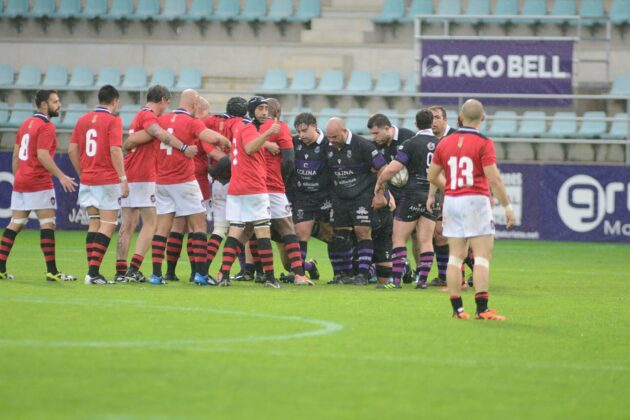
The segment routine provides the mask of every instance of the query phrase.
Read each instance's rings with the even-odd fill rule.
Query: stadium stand
[[[37,19],[52,18],[55,11],[56,5],[54,0],[36,0],[31,10],[26,15],[26,17]]]
[[[233,21],[237,19],[239,15],[240,9],[240,2],[237,0],[219,0],[216,12],[212,17],[211,15],[211,20],[227,22],[225,21]]]
[[[266,0],[247,0],[244,7],[242,13],[235,19],[242,21],[253,23],[260,22],[267,14],[267,4]]]
[[[156,16],[155,19],[162,21],[173,22],[177,22],[186,19],[186,0],[167,0],[164,2],[164,6],[160,15]],[[213,3],[209,2],[211,6],[211,8]]]
[[[610,129],[607,133],[602,134],[602,138],[607,139],[621,139],[628,138],[629,134],[628,128],[629,120],[629,113],[618,113],[614,115]]]
[[[525,0],[523,4],[522,15],[527,17],[532,16],[532,18],[515,20],[515,23],[523,25],[539,25],[543,22],[538,17],[547,15],[547,4],[545,1],[535,0]]]
[[[65,129],[72,130],[81,116],[89,111],[87,104],[79,103],[71,103],[64,107],[65,111],[61,122],[56,126],[60,129]]]
[[[322,74],[317,89],[319,91],[326,92],[330,92],[339,91],[343,90],[344,80],[343,71],[339,70],[325,70]]]
[[[494,115],[493,121],[490,127],[489,131],[489,135],[496,137],[509,137],[514,136],[517,130],[517,123],[516,112],[512,111],[497,111]]]
[[[263,20],[278,23],[287,22],[289,17],[293,16],[293,4],[292,0],[273,0],[268,15],[263,18]]]
[[[356,71],[356,70],[352,72],[345,90],[348,92],[356,93],[357,92],[366,92],[371,91],[372,87],[372,77],[370,73],[365,71]]]
[[[612,0],[609,14],[611,22],[616,25],[626,25],[630,24],[630,0]]]
[[[523,113],[521,122],[520,127],[517,133],[517,136],[522,138],[535,137],[543,137],[546,131],[547,123],[546,117],[544,111],[527,111]]]
[[[148,87],[147,82],[148,78],[146,70],[142,67],[131,67],[126,70],[121,86],[121,89],[126,90],[143,90]]]
[[[604,4],[603,0],[581,0],[580,2],[579,15],[581,18],[580,24],[583,26],[593,28],[597,26],[604,25],[606,22],[605,15]],[[576,25],[576,22],[571,23]]]
[[[185,68],[181,70],[177,83],[174,88],[175,91],[181,91],[187,89],[198,89],[202,88],[202,75],[200,70],[195,68]]]
[[[41,78],[41,73],[39,67],[35,66],[23,66],[21,68],[16,81],[14,85],[15,88],[23,89],[32,88],[30,89],[36,88],[40,86]]]
[[[191,4],[190,8],[188,12],[183,18],[187,20],[198,21],[210,21],[213,15],[214,7],[212,0],[193,0]],[[185,8],[185,1],[184,6]]]
[[[7,127],[18,128],[24,121],[24,120],[32,115],[34,107],[30,102],[21,102],[13,104],[12,109],[9,119],[6,124]]]
[[[376,112],[384,115],[387,116],[391,123],[395,126],[399,126],[400,122],[397,111],[393,109],[381,109]],[[366,121],[363,123],[365,124],[368,122]]]
[[[79,89],[94,88],[94,73],[92,67],[81,66],[77,66],[73,68],[68,87],[75,89]]]
[[[265,76],[261,89],[263,91],[278,91],[287,89],[288,85],[288,78],[286,70],[276,69],[268,69]]]
[[[444,18],[438,17],[441,15],[457,15],[461,14],[461,4],[460,0],[440,0],[438,8],[436,12],[433,17],[426,18],[425,21],[429,23],[440,23],[444,22]]]
[[[51,89],[58,89],[66,87],[68,83],[68,71],[66,67],[62,66],[51,66],[46,69],[43,81],[42,82],[41,87]]]
[[[373,22],[377,24],[389,24],[396,23],[402,20],[405,13],[405,4],[404,0],[384,0],[382,10],[380,14],[372,19]]]
[[[581,125],[576,135],[577,138],[601,138],[602,135],[606,133],[606,116],[605,112],[601,111],[590,111],[584,113]]]
[[[630,74],[624,74],[618,75],[614,80],[610,92],[611,95],[630,95]]]
[[[120,69],[116,67],[105,67],[100,69],[97,80],[95,86],[101,86],[109,84],[115,87],[119,87],[121,78]]]
[[[546,135],[547,137],[556,138],[564,138],[575,137],[577,132],[577,117],[575,112],[556,112],[553,117],[549,131]]]
[[[303,91],[314,90],[316,85],[316,81],[315,72],[312,70],[305,70],[304,69],[295,71],[289,89],[291,91]]]
[[[175,74],[172,68],[157,68],[153,72],[149,86],[157,85],[158,84],[166,87],[172,90],[175,85]]]
[[[346,119],[346,125],[349,130],[354,133],[360,134],[364,134],[368,132],[366,123],[370,115],[369,110],[362,108],[350,108],[348,111],[348,116]]]
[[[478,25],[483,24],[488,22],[481,18],[471,18],[466,16],[490,15],[490,4],[489,0],[476,0],[474,1],[468,1],[465,13],[459,18],[455,19],[455,23],[467,23],[473,25]]]
[[[28,16],[29,5],[28,0],[8,0],[7,6],[2,13],[1,17],[5,19],[9,19],[24,18]]]
[[[519,14],[518,0],[502,0],[497,2],[495,6],[494,12],[492,17],[486,18],[486,23],[492,23],[500,25],[507,26],[514,24],[515,20],[506,16],[514,16]]]
[[[5,125],[9,118],[9,108],[8,103],[4,102],[0,102],[0,124]]]
[[[399,92],[401,89],[401,80],[400,73],[396,71],[388,71],[386,72],[382,72],[375,86],[374,91],[377,92],[384,93]]]
[[[321,4],[320,0],[300,0],[297,10],[294,16],[290,16],[288,19],[289,22],[303,24],[309,24],[311,20],[316,18],[321,15]]]
[[[14,78],[14,73],[13,66],[9,64],[0,64],[0,88],[8,87],[13,86]]]

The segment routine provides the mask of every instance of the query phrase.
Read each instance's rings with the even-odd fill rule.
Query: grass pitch
[[[331,274],[328,263],[321,264],[322,280],[314,287],[271,290],[249,283],[235,283],[227,289],[193,287],[186,281],[159,287],[142,284],[88,286],[81,283],[87,269],[83,250],[84,232],[58,232],[58,267],[80,278],[76,283],[48,283],[43,280],[43,260],[38,243],[38,231],[19,234],[8,265],[16,280],[0,282],[0,418],[85,418],[108,419],[151,418],[499,418],[627,418],[630,407],[630,314],[628,298],[630,248],[626,245],[497,241],[492,266],[490,305],[508,317],[507,322],[453,321],[447,295],[437,290],[380,290],[370,287],[324,285]],[[114,270],[114,250],[110,247],[102,270],[110,279]],[[326,261],[323,247],[312,241],[309,250],[319,261]],[[464,301],[468,312],[474,312],[473,292],[465,292]],[[177,273],[187,280],[188,264],[184,256]],[[143,266],[145,274],[150,272],[150,256]]]

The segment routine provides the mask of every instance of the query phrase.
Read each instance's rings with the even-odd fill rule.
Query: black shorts
[[[440,207],[438,203],[435,204],[433,212],[429,212],[426,207],[427,193],[423,191],[411,192],[407,191],[400,196],[400,201],[396,203],[395,218],[397,220],[405,222],[410,222],[417,221],[420,217],[424,217],[434,221],[436,221],[438,217],[438,212],[441,213]]]
[[[373,262],[377,264],[379,263],[390,262],[391,258],[393,225],[393,218],[392,213],[388,207],[374,211],[374,219],[372,234],[372,238],[374,246]]]
[[[315,221],[327,223],[330,222],[332,206],[332,201],[329,195],[320,195],[315,193],[309,195],[300,193],[296,193],[293,197],[292,206],[292,213],[294,225],[295,224],[308,221]]]
[[[334,227],[372,226],[373,213],[372,202],[373,195],[371,191],[363,193],[356,197],[351,199],[344,199],[334,196],[332,202],[333,206],[330,220]]]

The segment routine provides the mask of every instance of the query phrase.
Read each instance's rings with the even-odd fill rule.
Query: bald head
[[[208,101],[203,97],[199,97],[198,107],[196,108],[194,117],[201,119],[204,119],[209,113],[210,109],[210,105]]]
[[[196,107],[198,103],[199,97],[198,93],[192,89],[188,89],[183,91],[180,97],[179,107],[185,109],[189,112],[194,113]]]
[[[268,98],[266,99],[268,106],[268,114],[269,118],[279,118],[281,114],[281,105],[279,101],[275,98]]]
[[[326,135],[330,142],[340,148],[344,145],[348,136],[348,131],[343,120],[336,117],[332,117],[328,122],[326,128]]]
[[[461,109],[461,115],[463,124],[470,127],[479,128],[480,124],[484,117],[484,111],[483,106],[480,101],[473,99],[468,99],[463,105]]]

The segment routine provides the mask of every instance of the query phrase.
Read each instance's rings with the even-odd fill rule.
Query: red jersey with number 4
[[[157,150],[156,139],[153,139],[148,142],[144,143],[133,149],[125,156],[125,170],[128,182],[156,182],[156,170],[157,162],[156,158]],[[129,134],[147,129],[152,125],[158,123],[158,118],[154,112],[148,107],[143,107],[136,115],[129,128]]]
[[[114,116],[107,108],[98,107],[94,110],[80,117],[73,131],[71,142],[78,145],[80,152],[81,183],[87,185],[103,185],[120,183],[119,176],[113,166],[110,151],[110,147],[122,147],[122,122],[120,117]]]
[[[282,174],[282,154],[280,153],[274,155],[265,149],[264,148],[264,153],[266,164],[267,178],[266,176],[267,191],[273,193],[285,193],[285,186]],[[280,131],[268,139],[269,142],[276,143],[281,149],[291,149],[294,147],[291,133],[287,124],[283,122],[277,122],[280,126]],[[262,126],[260,131],[263,133],[270,129],[275,121],[273,120],[267,120]]]
[[[493,141],[482,135],[476,130],[464,127],[444,138],[438,144],[432,162],[441,166],[444,170],[446,179],[445,196],[481,195],[490,196],[488,181],[482,168],[496,163],[496,155]]]
[[[195,173],[195,165],[193,159],[189,159],[180,151],[172,148],[171,146],[160,143],[158,153],[157,184],[177,184],[196,180]],[[182,109],[178,109],[172,113],[159,117],[159,124],[166,130],[171,133],[181,141],[188,146],[197,145],[199,136],[206,128],[202,121],[192,117],[189,113]]]
[[[37,113],[33,117],[29,117],[19,128],[16,139],[16,144],[18,147],[18,164],[13,186],[13,190],[17,192],[32,192],[53,189],[52,175],[49,171],[45,169],[37,157],[37,149],[47,149],[51,157],[54,156],[57,144],[56,134],[54,125],[45,115]]]
[[[233,145],[231,153],[231,177],[228,189],[228,195],[238,195],[261,194],[267,193],[265,160],[262,147],[256,152],[249,155],[245,152],[244,146],[260,136],[259,132],[255,125],[248,120],[244,119],[241,124],[238,124],[233,127]]]

